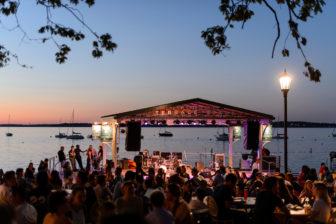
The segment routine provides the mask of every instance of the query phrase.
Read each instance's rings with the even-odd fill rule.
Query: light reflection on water
[[[67,152],[72,144],[80,144],[82,149],[86,149],[89,144],[93,144],[96,149],[100,143],[100,141],[87,139],[74,141],[63,139],[58,139],[53,136],[58,133],[59,128],[29,127],[19,127],[9,129],[15,135],[12,137],[6,137],[7,128],[0,128],[0,168],[7,170],[26,166],[31,161],[37,164],[41,159],[48,158],[55,156],[60,146],[64,144]],[[171,138],[157,137],[160,129],[156,128],[142,128],[142,134],[144,138],[142,141],[142,149],[146,148],[150,151],[157,150],[171,152],[203,152],[208,153],[212,150],[215,152],[228,152],[228,144],[216,141],[214,136],[224,130],[220,128],[166,128],[175,135]],[[289,166],[294,172],[298,172],[303,164],[318,168],[321,162],[325,162],[328,160],[330,151],[336,151],[336,139],[331,136],[332,129],[324,128],[291,128],[289,131],[288,147],[289,155]],[[264,146],[270,150],[272,154],[278,154],[282,157],[283,145],[283,140],[274,140]],[[237,165],[241,152],[246,152],[243,148],[242,139],[234,144],[234,153],[238,155],[233,162]],[[128,157],[133,158],[136,153],[129,153],[124,151],[124,145],[125,135],[121,133],[120,144],[120,157]],[[75,128],[85,136],[91,134],[91,128]],[[202,159],[200,154],[195,156],[189,160],[197,160]],[[63,128],[60,132],[67,132],[67,128]],[[107,147],[108,155],[111,155],[110,151]],[[277,132],[273,131],[274,135]]]

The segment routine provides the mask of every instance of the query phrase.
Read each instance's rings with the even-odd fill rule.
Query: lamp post
[[[282,74],[281,73],[279,80],[282,93],[283,91],[284,101],[284,169],[286,174],[288,170],[288,149],[287,142],[288,138],[287,129],[287,96],[290,89],[291,79],[291,78],[286,71],[286,68]]]

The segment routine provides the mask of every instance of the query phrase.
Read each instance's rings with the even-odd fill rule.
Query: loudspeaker
[[[249,155],[250,154],[242,154],[242,158],[243,160],[247,160]]]
[[[247,128],[247,134],[246,149],[251,150],[257,151],[259,147],[259,130],[260,126],[258,121],[248,121]]]
[[[141,122],[132,121],[128,121],[126,126],[127,126],[126,136],[125,143],[125,150],[128,151],[140,151],[141,147]]]

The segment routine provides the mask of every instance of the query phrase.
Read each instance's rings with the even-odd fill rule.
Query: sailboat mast
[[[74,127],[73,129],[74,121],[74,110],[73,108],[72,117],[72,134],[74,134],[74,129],[73,131]]]
[[[10,120],[10,115],[9,113],[8,120],[8,134],[9,132]]]

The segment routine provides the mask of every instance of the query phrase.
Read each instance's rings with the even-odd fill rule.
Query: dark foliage
[[[96,2],[93,0],[36,0],[31,2],[39,7],[45,7],[46,17],[45,25],[40,27],[37,32],[42,37],[35,39],[30,38],[20,24],[17,13],[20,7],[21,0],[0,0],[0,16],[13,17],[16,19],[16,27],[10,30],[19,29],[23,35],[22,39],[35,40],[45,43],[51,41],[57,46],[58,50],[55,54],[55,59],[57,63],[61,64],[66,62],[71,51],[70,46],[61,40],[81,41],[88,37],[83,32],[59,23],[53,20],[52,13],[57,10],[61,9],[66,11],[80,24],[84,27],[84,32],[93,37],[92,44],[92,51],[91,53],[94,58],[98,58],[102,57],[104,51],[113,52],[118,45],[112,41],[112,36],[108,33],[99,35],[86,23],[80,11],[76,7],[80,4],[85,4],[89,7],[93,6]],[[17,55],[13,53],[4,46],[0,44],[0,67],[4,67],[14,58],[21,66],[26,67],[28,66],[19,63]]]
[[[294,40],[305,61],[304,65],[305,69],[304,73],[311,81],[320,82],[321,73],[318,69],[314,68],[308,60],[302,48],[307,45],[307,39],[301,33],[299,29],[299,23],[306,22],[315,15],[322,13],[322,10],[325,4],[325,0],[278,0],[274,1],[260,0],[221,0],[219,9],[223,15],[226,22],[222,27],[217,25],[209,28],[202,32],[201,36],[204,40],[207,47],[209,47],[214,55],[216,55],[230,48],[227,39],[227,34],[228,30],[234,28],[235,23],[241,23],[243,29],[245,23],[250,20],[255,16],[255,12],[252,10],[258,7],[262,7],[271,12],[274,18],[276,25],[276,37],[273,44],[272,53],[272,59],[274,56],[276,47],[281,35],[281,25],[278,18],[279,9],[285,7],[288,9],[288,22],[286,26],[288,33],[283,49],[281,53],[283,57],[290,57],[290,52],[286,47],[286,41],[290,35]],[[284,15],[280,14],[282,18]]]

